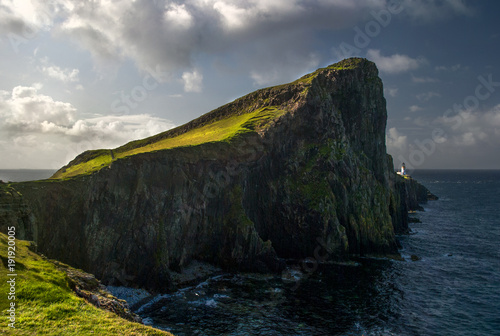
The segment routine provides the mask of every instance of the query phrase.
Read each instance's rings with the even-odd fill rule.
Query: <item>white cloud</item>
[[[44,167],[57,168],[63,165],[86,149],[112,148],[130,141],[151,136],[172,128],[174,124],[168,120],[144,114],[115,116],[99,116],[91,118],[77,118],[77,110],[71,104],[55,100],[51,97],[40,93],[42,86],[38,84],[29,87],[19,86],[13,88],[11,92],[5,91],[0,91],[0,142],[2,146],[2,155],[6,155],[13,167],[38,168]],[[17,151],[30,154],[29,161],[25,156],[18,156]]]
[[[426,133],[412,132],[405,136],[395,128],[389,129],[386,135],[387,151],[400,161],[404,161],[416,168],[431,167],[436,166],[452,168],[493,168],[498,169],[499,162],[497,153],[500,146],[500,104],[486,111],[463,110],[453,115],[447,115],[431,120],[419,117],[413,120],[408,120],[419,127],[412,130],[426,129]]]
[[[415,59],[408,56],[407,55],[395,54],[391,56],[382,56],[379,50],[370,49],[367,53],[367,58],[375,62],[379,70],[386,73],[391,74],[395,74],[409,71],[414,70],[420,67],[426,61],[422,58]]]
[[[221,15],[224,24],[228,30],[235,29],[244,29],[248,22],[255,13],[252,13],[252,11],[242,8],[241,8],[236,5],[222,1],[218,1],[213,4],[213,8]]]
[[[193,17],[186,8],[185,4],[180,5],[173,3],[175,4],[168,4],[165,9],[164,17],[167,22],[171,23],[173,27],[177,27],[182,30],[188,29],[192,26],[193,22]]]
[[[0,33],[13,31],[16,25],[30,25],[34,23],[41,27],[52,28],[54,36],[64,37],[91,52],[95,59],[114,60],[132,59],[140,70],[160,67],[168,71],[181,70],[180,74],[196,66],[194,62],[198,55],[218,55],[230,53],[240,62],[267,64],[269,59],[286,62],[289,54],[309,56],[304,51],[312,42],[310,32],[315,29],[339,29],[352,26],[371,11],[384,8],[385,4],[382,0],[367,1],[329,0],[318,0],[305,2],[301,0],[251,0],[247,1],[213,0],[187,0],[183,2],[159,1],[97,0],[91,3],[63,0],[44,1],[32,0],[28,9],[18,8],[13,16],[14,1],[7,1],[6,6],[0,9],[0,14],[4,13],[5,22],[11,20]],[[243,71],[261,71],[250,66]],[[303,67],[295,71],[310,70]],[[283,40],[294,43],[282,43]]]
[[[477,149],[480,150],[479,146],[492,146],[498,148],[500,145],[500,105],[498,105],[487,111],[473,111],[463,110],[452,116],[443,116],[436,119],[433,123],[444,128],[450,136],[450,141],[451,145],[470,147],[471,146],[478,145]]]
[[[387,0],[314,0],[309,1],[297,0],[187,0],[180,2],[161,0],[150,1],[106,0],[95,0],[90,3],[67,0],[44,1],[40,0],[24,1],[6,0],[0,8],[0,33],[20,32],[26,27],[35,27],[35,30],[52,29],[52,35],[66,38],[89,51],[97,61],[108,60],[132,60],[141,71],[160,68],[176,77],[200,65],[195,62],[201,55],[216,56],[225,55],[238,60],[234,67],[248,73],[253,72],[256,84],[270,81],[258,79],[278,65],[278,80],[290,79],[288,74],[293,71],[292,75],[313,69],[307,67],[309,52],[314,47],[313,30],[338,30],[352,27],[375,11],[379,11],[387,7]],[[439,17],[438,13],[452,13],[462,15],[468,11],[463,1],[456,0],[422,0],[403,2],[404,12],[413,17],[429,16]],[[421,62],[404,55],[381,58],[380,68],[390,74],[417,68]],[[394,61],[392,66],[386,65],[387,61]]]
[[[398,93],[399,89],[397,88],[384,88],[384,92],[388,95],[392,97],[396,97]]]
[[[405,135],[401,135],[395,127],[389,129],[386,135],[386,142],[388,150],[388,152],[394,152],[395,150],[399,151],[404,150],[407,148],[407,136]]]
[[[53,98],[39,93],[40,85],[34,85],[29,87],[21,86],[14,87],[11,93],[5,92],[0,99],[0,114],[6,127],[10,129],[36,131],[40,129],[41,123],[45,121],[64,126],[68,126],[73,122],[76,110],[71,104],[53,100]]]
[[[50,77],[63,82],[65,83],[74,82],[79,82],[79,70],[77,69],[63,69],[57,66],[53,65],[49,66],[42,66],[40,69],[43,73]]]
[[[29,38],[35,35],[41,30],[47,30],[51,26],[55,16],[54,11],[59,9],[61,7],[57,2],[51,3],[43,1],[31,1],[3,0],[0,9],[0,33],[9,33],[17,35],[19,37]]]
[[[203,75],[198,71],[200,70],[195,70],[191,72],[185,72],[183,73],[182,78],[184,82],[184,91],[187,92],[201,92],[202,90]]]
[[[266,39],[265,46],[279,55],[284,55],[288,52],[301,50],[310,39],[296,38],[294,44],[285,49],[277,41],[288,36],[296,36],[297,32],[309,32],[315,29],[339,29],[351,27],[368,16],[370,12],[387,8],[387,0],[316,0],[312,1],[294,0],[186,0],[181,3],[161,0],[150,1],[106,0],[96,0],[91,3],[66,0],[44,1],[40,0],[24,1],[5,0],[0,7],[0,34],[16,32],[20,35],[27,26],[36,31],[52,29],[56,35],[66,36],[88,50],[96,57],[107,59],[132,59],[142,71],[160,65],[169,71],[178,68],[189,69],[196,65],[193,61],[199,53],[214,54],[235,50],[259,40]],[[471,12],[463,0],[404,0],[402,5],[405,14],[415,18],[441,18],[447,15],[465,15]]]
[[[64,133],[70,135],[82,138],[93,138],[108,139],[112,142],[117,143],[122,143],[133,140],[148,137],[165,131],[175,126],[172,122],[161,118],[151,116],[147,114],[139,114],[137,115],[109,116],[101,116],[93,118],[83,119],[79,120],[73,124],[71,128],[66,129]]]

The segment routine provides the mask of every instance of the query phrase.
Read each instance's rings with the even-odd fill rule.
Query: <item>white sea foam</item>
[[[127,301],[130,307],[145,298],[151,296],[151,295],[147,290],[143,289],[138,289],[126,287],[118,286],[107,286],[107,288],[111,293],[113,295],[118,298]]]

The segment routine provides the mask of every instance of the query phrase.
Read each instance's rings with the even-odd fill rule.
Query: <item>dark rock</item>
[[[99,308],[110,311],[127,320],[134,322],[142,323],[142,318],[131,311],[126,301],[116,298],[102,285],[100,281],[96,279],[94,275],[73,268],[60,262],[53,260],[49,260],[60,270],[66,273],[69,285],[74,292],[91,304]]]
[[[434,201],[438,200],[439,198],[435,195],[431,193],[431,192],[427,190],[427,200]]]
[[[408,220],[409,223],[421,223],[421,220],[419,218],[413,217],[409,217]]]
[[[412,261],[418,261],[422,259],[418,256],[413,254],[412,254],[410,258],[411,258]]]
[[[26,237],[30,237],[33,241],[35,226],[35,218],[33,214],[20,193],[14,188],[7,184],[0,184],[0,232],[7,233],[7,228],[14,226],[16,229],[16,238],[20,239]]]

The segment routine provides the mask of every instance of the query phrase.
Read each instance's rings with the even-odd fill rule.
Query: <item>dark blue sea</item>
[[[410,224],[413,234],[399,237],[403,248],[400,253],[406,261],[378,259],[361,259],[346,265],[332,264],[310,265],[290,265],[290,269],[281,276],[249,274],[219,274],[200,284],[185,288],[175,293],[156,296],[146,304],[135,308],[147,323],[178,335],[399,335],[465,335],[469,336],[500,335],[500,171],[416,170],[411,175],[438,196],[439,200],[424,204],[425,211],[412,215],[422,222]],[[18,181],[47,178],[55,171],[0,171],[0,180]],[[410,255],[417,255],[421,260],[412,261]]]
[[[407,261],[363,259],[352,265],[321,265],[309,274],[301,268],[292,271],[303,277],[298,286],[288,276],[278,277],[249,274],[225,274],[214,277],[199,285],[184,289],[174,294],[159,296],[138,311],[146,322],[179,335],[412,335],[465,335],[469,336],[500,335],[500,171],[467,171],[419,170],[411,174],[441,199],[425,204],[425,211],[415,215],[422,223],[411,223],[412,235],[399,237],[403,248],[400,253]],[[421,260],[411,261],[410,255],[417,255]]]

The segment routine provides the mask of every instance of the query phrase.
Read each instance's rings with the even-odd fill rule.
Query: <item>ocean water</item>
[[[425,204],[425,211],[414,215],[422,221],[411,225],[413,235],[399,237],[403,247],[401,254],[407,261],[360,259],[356,264],[346,265],[324,264],[317,267],[306,265],[309,272],[299,265],[285,277],[248,274],[221,274],[201,284],[167,295],[158,296],[136,310],[148,323],[178,335],[408,335],[500,335],[500,171],[464,171],[421,170],[411,173],[441,199]],[[417,255],[421,260],[411,262],[411,255]],[[290,281],[294,276],[303,279],[298,282]]]
[[[0,169],[0,180],[6,182],[18,182],[38,180],[50,178],[56,171],[51,169]]]

